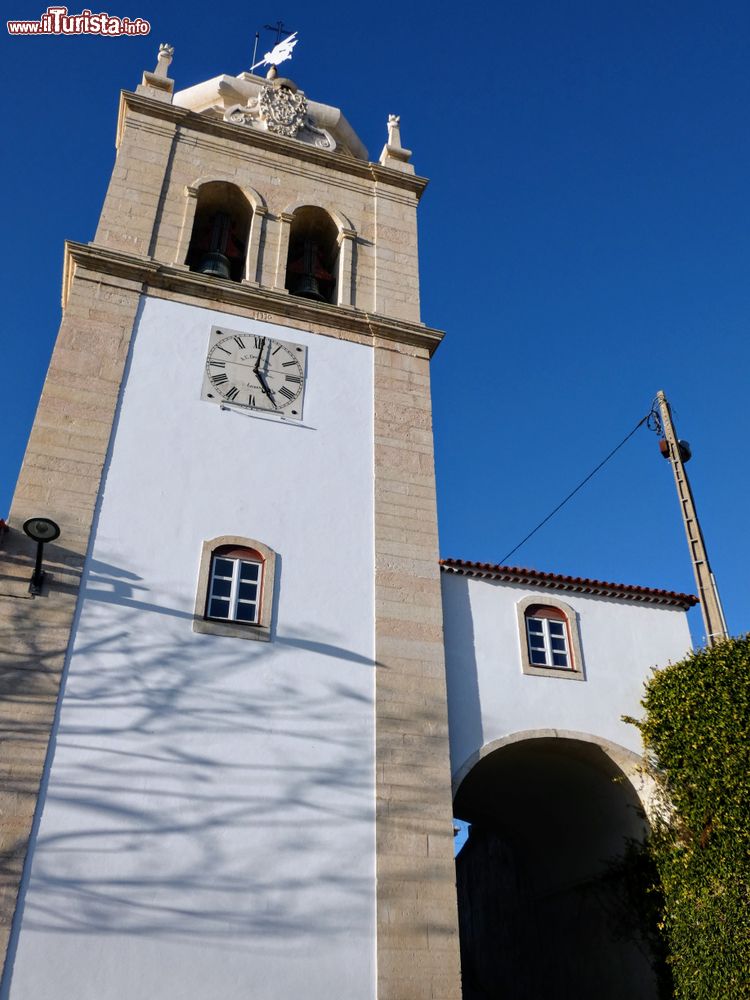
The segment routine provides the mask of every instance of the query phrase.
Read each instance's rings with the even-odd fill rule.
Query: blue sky
[[[312,99],[339,105],[376,159],[385,139],[387,114],[398,113],[418,172],[432,178],[420,209],[423,320],[447,332],[432,369],[442,555],[497,562],[582,479],[649,409],[654,392],[663,387],[673,404],[679,433],[694,447],[689,472],[731,632],[750,630],[747,584],[748,411],[750,215],[750,136],[746,122],[750,96],[750,6],[740,3],[504,2],[496,5],[304,4],[228,6],[119,0],[107,12],[150,20],[153,32],[144,38],[3,38],[5,155],[0,168],[6,195],[5,358],[0,374],[4,437],[0,461],[0,517],[7,511],[60,318],[59,303],[63,239],[91,240],[113,162],[118,91],[136,87],[143,69],[153,69],[159,41],[176,46],[171,72],[180,87],[249,67],[255,30],[281,17],[301,35],[289,73]],[[593,481],[510,560],[515,565],[693,592],[694,584],[670,469],[660,457],[655,436],[642,428]],[[35,19],[44,8],[13,0],[5,16]],[[264,32],[261,52],[274,40]]]

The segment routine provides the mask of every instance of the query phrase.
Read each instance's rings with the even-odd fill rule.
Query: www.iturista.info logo
[[[151,28],[150,23],[142,18],[117,17],[104,12],[96,14],[86,8],[78,14],[70,15],[66,6],[50,6],[36,21],[20,20],[7,20],[7,28],[10,35],[75,35],[88,34],[108,36],[137,36],[149,34]]]

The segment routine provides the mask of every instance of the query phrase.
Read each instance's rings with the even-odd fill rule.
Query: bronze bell
[[[209,252],[204,254],[200,262],[197,270],[200,273],[222,278],[230,278],[230,261],[225,255],[218,252]]]
[[[217,212],[212,218],[208,249],[202,256],[197,268],[197,272],[221,278],[231,278],[231,265],[226,253],[230,235],[231,221],[228,215],[223,212]]]
[[[305,273],[298,276],[291,291],[292,295],[313,299],[319,301],[324,301],[324,296],[321,294],[318,280],[312,273]]]
[[[290,282],[290,294],[319,301],[327,301],[326,297],[322,292],[320,286],[320,280],[333,281],[333,276],[323,268],[318,245],[309,238],[305,238],[302,253],[290,263],[289,268],[291,273]]]

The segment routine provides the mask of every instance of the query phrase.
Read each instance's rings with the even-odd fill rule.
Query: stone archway
[[[631,781],[606,750],[590,737],[574,738],[549,735],[532,738],[513,738],[486,752],[465,774],[455,795],[455,816],[472,824],[469,838],[457,858],[457,872],[464,1000],[602,1000],[655,1000],[658,994],[652,954],[616,863],[631,840],[642,839],[647,827],[641,802]]]

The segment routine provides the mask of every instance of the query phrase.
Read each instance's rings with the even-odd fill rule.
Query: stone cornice
[[[121,91],[116,144],[119,148],[124,129],[127,111],[132,110],[192,131],[210,135],[291,157],[388,186],[409,190],[414,193],[419,201],[428,183],[428,179],[420,176],[409,174],[377,164],[330,152],[290,139],[231,123],[185,109],[178,106],[127,91]]]
[[[213,277],[190,271],[183,267],[164,264],[150,258],[133,255],[96,245],[66,241],[63,277],[63,310],[77,268],[142,284],[144,293],[151,289],[162,289],[188,297],[209,308],[212,303],[221,303],[270,314],[276,322],[287,319],[357,335],[366,339],[377,338],[424,348],[432,355],[445,335],[441,331],[418,324],[369,313],[357,309],[312,301],[275,290]]]

